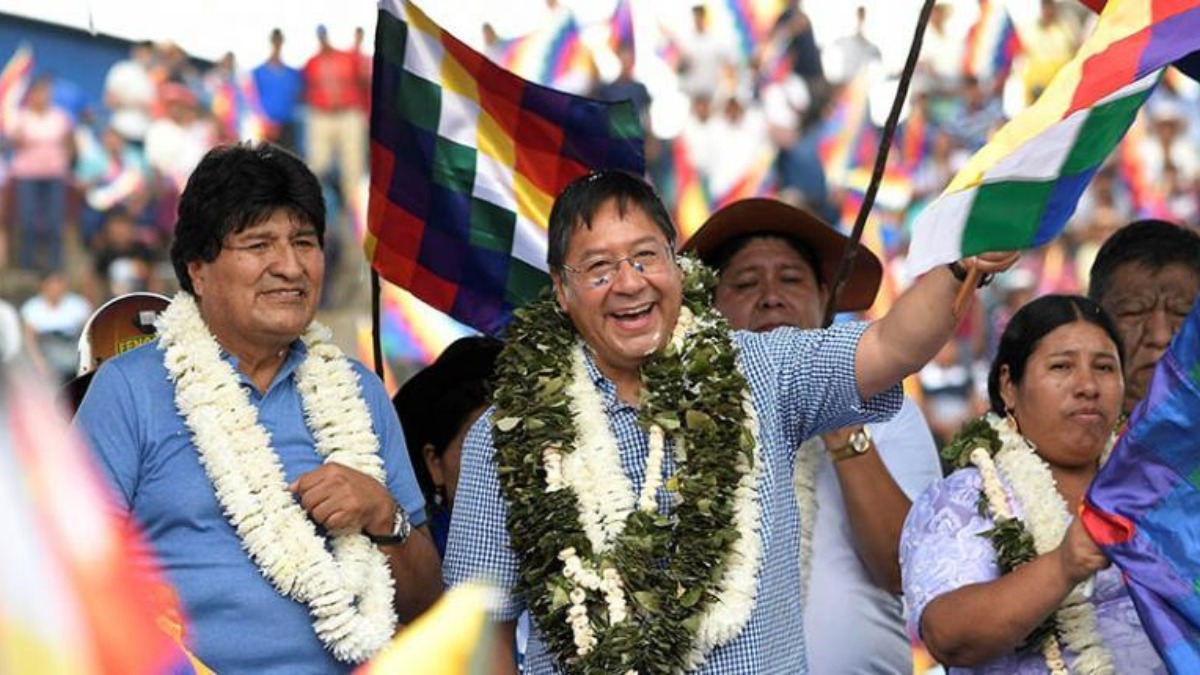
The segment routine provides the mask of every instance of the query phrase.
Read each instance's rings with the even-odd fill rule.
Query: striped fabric
[[[672,164],[672,173],[664,183],[663,188],[666,204],[674,204],[672,216],[678,232],[681,245],[693,236],[713,213],[725,206],[739,200],[755,197],[774,197],[776,177],[774,170],[775,153],[768,148],[760,149],[741,169],[741,173],[723,185],[719,185],[696,168],[685,135],[680,135],[671,142]]]
[[[984,80],[1006,76],[1010,69],[1015,55],[1019,47],[1018,37],[1003,0],[980,0],[979,6],[980,16],[967,34],[963,68],[965,74]]]
[[[1200,673],[1200,520],[1195,515],[1200,512],[1200,303],[1195,304],[1186,322],[1157,366],[1148,395],[1132,414],[1127,429],[1089,489],[1083,513],[1084,524],[1112,560],[1121,568],[1146,632],[1173,674]]]
[[[911,177],[925,161],[931,150],[933,135],[926,108],[922,106],[914,106],[907,118],[897,127],[895,146],[898,153],[896,168],[905,175]]]
[[[909,260],[914,275],[946,262],[988,251],[1019,250],[1044,244],[1059,233],[1075,209],[1078,198],[1102,162],[1117,145],[1161,75],[1162,68],[1200,46],[1200,0],[1114,0],[1108,3],[1094,31],[1071,62],[1064,66],[1037,102],[1002,128],[988,144],[975,154],[941,195],[916,220]]]
[[[403,380],[416,369],[431,364],[444,349],[459,338],[477,334],[472,330],[414,297],[411,293],[392,284],[385,283],[381,285],[380,310],[380,339],[384,373],[382,378],[387,392],[395,392]],[[369,365],[374,360],[374,342],[370,317],[359,317],[356,327],[355,344],[357,359]]]
[[[603,103],[554,91],[528,82],[500,68],[443,31],[411,3],[404,0],[381,0],[377,26],[371,119],[371,183],[365,251],[375,270],[433,307],[483,332],[498,334],[514,308],[533,298],[546,283],[546,225],[553,200],[569,181],[596,169],[622,169],[641,174],[644,170],[641,127],[631,103]]]
[[[557,89],[577,89],[581,83],[590,78],[591,60],[590,49],[583,43],[581,28],[570,11],[563,11],[553,17],[550,24],[523,36],[505,41],[498,55],[498,63],[507,70],[537,83]]]
[[[25,371],[0,376],[0,536],[4,543],[0,547],[0,673],[67,673],[90,675],[125,673],[205,674],[211,671],[187,656],[171,638],[180,638],[178,608],[158,614],[172,605],[173,594],[157,570],[146,563],[146,545],[128,520],[115,517],[102,476],[92,464],[84,443],[61,414],[51,391]]]
[[[712,204],[714,211],[736,201],[756,197],[774,196],[776,178],[774,167],[777,152],[770,146],[753,149],[753,156],[746,162],[742,172],[736,179],[723,185],[714,183],[712,190],[713,195]]]
[[[632,10],[632,0],[618,0],[609,23],[609,46],[612,51],[616,52],[623,47],[633,51],[635,47],[635,34]]]
[[[209,106],[216,121],[220,126],[225,136],[232,139],[258,141],[266,138],[267,117],[261,106],[255,81],[249,73],[239,73],[229,78],[225,78],[206,83],[210,97]]]
[[[682,134],[673,140],[671,147],[673,172],[672,179],[666,190],[668,204],[674,203],[673,219],[678,230],[681,243],[690,238],[705,222],[713,210],[713,200],[708,183],[695,167],[686,137]]]
[[[766,43],[778,19],[787,7],[785,0],[725,0],[707,4],[715,28],[730,28],[736,39],[739,51],[743,58],[748,60],[755,55],[758,46]]]
[[[0,73],[0,136],[7,136],[11,133],[17,111],[31,82],[34,65],[32,49],[27,43],[22,43],[14,52]]]
[[[1200,50],[1191,52],[1191,53],[1173,62],[1175,69],[1192,79],[1200,82]],[[1080,0],[1080,2],[1093,12],[1098,14],[1102,12],[1107,3],[1107,0]]]
[[[847,173],[855,167],[872,165],[874,154],[878,146],[869,114],[868,100],[869,78],[867,73],[861,72],[841,88],[833,105],[832,112],[824,122],[818,144],[818,151],[829,185],[844,186]]]

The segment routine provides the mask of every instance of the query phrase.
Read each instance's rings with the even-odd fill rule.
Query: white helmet
[[[111,299],[96,310],[87,321],[80,336],[78,376],[94,371],[105,360],[152,340],[156,333],[154,323],[158,315],[171,303],[168,298],[160,294],[145,292],[133,292]]]

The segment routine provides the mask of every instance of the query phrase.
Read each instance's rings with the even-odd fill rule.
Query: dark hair
[[[104,212],[104,224],[115,221],[124,221],[136,224],[136,219],[133,212],[129,208],[119,203],[108,210]]]
[[[723,273],[729,262],[752,241],[758,239],[774,239],[782,241],[792,248],[808,265],[814,276],[819,288],[825,288],[825,280],[822,274],[822,267],[817,255],[809,245],[798,237],[782,233],[766,232],[755,232],[731,238],[718,246],[705,262],[711,267]]]
[[[1020,308],[1012,318],[1001,336],[996,356],[992,363],[988,378],[988,391],[991,410],[997,414],[1004,415],[1006,410],[1000,391],[1000,374],[1003,367],[1007,366],[1011,380],[1016,386],[1022,382],[1027,361],[1042,338],[1060,326],[1080,321],[1091,323],[1102,328],[1116,346],[1120,361],[1124,361],[1123,345],[1112,319],[1095,301],[1079,295],[1046,295],[1031,301]]]
[[[429,410],[430,416],[414,429],[413,425],[405,423],[404,428],[407,448],[414,473],[420,488],[427,501],[432,501],[437,491],[424,459],[424,446],[429,443],[438,457],[442,457],[450,443],[467,422],[471,413],[490,401],[491,387],[487,380],[471,380],[462,382],[442,392],[427,392],[435,403]],[[426,432],[418,435],[419,430]]]
[[[34,77],[27,89],[31,90],[35,88],[47,88],[52,90],[53,88],[55,77],[51,73],[45,72],[47,73],[41,73]]]
[[[582,226],[590,229],[592,220],[601,207],[614,198],[619,214],[624,216],[631,206],[641,209],[651,218],[666,238],[673,251],[676,241],[676,232],[665,206],[653,188],[641,178],[627,172],[616,170],[607,170],[586,175],[571,182],[562,192],[555,201],[549,217],[548,250],[548,266],[553,270],[562,270],[571,238],[576,228]]]
[[[1200,278],[1200,235],[1186,227],[1166,221],[1154,219],[1147,219],[1134,222],[1118,230],[1107,239],[1098,251],[1091,268],[1088,297],[1102,303],[1112,287],[1113,278],[1118,268],[1128,264],[1143,266],[1156,271],[1173,264],[1184,265]]]
[[[434,363],[414,375],[393,395],[393,404],[401,423],[410,460],[416,479],[427,500],[434,499],[436,489],[424,460],[424,445],[432,445],[438,458],[442,456],[450,443],[468,421],[471,413],[488,403],[491,397],[491,377],[495,362],[502,346],[501,341],[485,336],[462,337],[446,348]]]
[[[188,293],[195,293],[187,268],[188,263],[197,260],[212,262],[220,253],[225,238],[265,221],[276,211],[282,209],[301,221],[315,226],[319,244],[324,246],[325,204],[319,181],[302,160],[283,148],[268,143],[220,146],[208,151],[191,175],[180,199],[170,256],[181,288]]]

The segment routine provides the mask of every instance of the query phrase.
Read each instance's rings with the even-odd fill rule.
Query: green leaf
[[[707,429],[714,426],[712,419],[709,415],[699,410],[690,409],[685,412],[685,420],[686,426],[690,429]]]
[[[521,423],[521,418],[517,417],[506,417],[496,421],[494,426],[502,432],[509,432]]]
[[[948,463],[956,468],[962,468],[971,464],[970,455],[977,447],[983,447],[994,456],[1001,448],[1001,442],[998,434],[988,421],[988,416],[983,416],[969,421],[965,424],[953,441],[941,451],[941,455]]]
[[[676,415],[669,413],[666,413],[655,416],[653,419],[654,423],[656,424],[666,432],[672,432],[677,431],[680,427],[680,423],[678,418]]]
[[[704,587],[696,586],[685,592],[680,598],[680,604],[684,607],[689,609],[695,606],[704,595]]]
[[[682,625],[688,632],[688,633],[693,635],[697,633],[701,624],[703,617],[702,613],[695,613],[683,621]]]
[[[556,585],[552,587],[550,601],[550,611],[557,611],[570,605],[569,593],[561,586]]]
[[[739,443],[740,449],[748,453],[752,464],[753,461],[753,449],[756,444],[755,438],[750,430],[743,428],[739,436]]]
[[[543,378],[540,384],[540,389],[539,396],[548,398],[560,395],[567,387],[569,380],[565,375],[551,378]]]
[[[634,591],[633,596],[638,605],[644,609],[647,613],[658,613],[660,610],[660,604],[656,594],[649,591]]]

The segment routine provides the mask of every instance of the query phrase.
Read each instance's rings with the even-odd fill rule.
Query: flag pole
[[[844,251],[831,287],[824,318],[823,327],[831,325],[840,299],[859,249],[861,238],[884,172],[891,144],[915,69],[927,24],[936,0],[924,0],[913,38],[886,123],[882,132],[871,177],[855,222],[849,242]]]
[[[381,341],[380,311],[381,299],[381,285],[378,273],[372,265],[370,269],[371,287],[371,302],[372,342],[374,371],[381,381],[385,379]]]
[[[971,267],[958,292],[953,303],[953,316],[960,319],[974,297],[973,291],[977,289],[981,273],[977,267]]]

